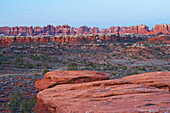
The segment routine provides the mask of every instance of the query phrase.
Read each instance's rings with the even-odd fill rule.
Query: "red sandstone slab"
[[[125,79],[130,81],[135,84],[140,84],[148,86],[157,87],[157,88],[166,89],[170,91],[170,72],[149,72],[151,73],[146,73],[142,74],[134,75],[124,77],[121,79]]]
[[[38,93],[37,97],[43,101],[48,107],[49,110],[54,113],[108,113],[119,112],[124,113],[149,112],[154,112],[152,113],[159,112],[170,112],[170,94],[167,90],[136,84],[132,84],[129,81],[121,79],[118,79],[114,80],[109,80],[90,82],[86,83],[70,84],[58,85],[52,88],[46,89]]]
[[[44,78],[43,79],[36,82],[35,84],[35,88],[39,89],[40,90],[46,89],[50,87],[54,87],[55,85],[64,84],[81,83],[85,82],[89,82],[103,80],[109,79],[110,75],[111,74],[99,72],[93,71],[53,71],[51,72],[46,73]]]

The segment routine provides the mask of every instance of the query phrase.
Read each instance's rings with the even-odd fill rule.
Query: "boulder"
[[[92,71],[54,71],[46,73],[44,78],[38,81],[37,80],[35,84],[35,88],[36,88],[40,90],[46,89],[47,88],[54,87],[56,85],[63,84],[67,84],[89,82],[103,80],[109,79],[110,75],[110,74],[100,72]]]

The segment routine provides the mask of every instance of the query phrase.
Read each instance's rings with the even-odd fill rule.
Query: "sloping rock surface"
[[[75,84],[68,84],[56,86],[53,88],[46,89],[38,93],[37,97],[43,100],[43,101],[48,107],[51,112],[61,113],[87,113],[87,112],[91,113],[116,112],[130,112],[151,111],[155,112],[170,111],[170,105],[167,103],[170,103],[170,93],[169,93],[165,90],[160,89],[152,87],[134,84],[129,84],[131,83],[125,80],[106,80],[104,81],[100,81],[87,83]]]
[[[43,102],[37,104],[43,104],[47,106],[48,110],[54,113],[152,113],[166,113],[170,112],[170,94],[169,90],[163,89],[159,89],[165,85],[169,85],[169,76],[170,76],[169,72],[154,72],[152,73],[145,73],[145,76],[141,74],[137,75],[133,75],[128,77],[124,77],[123,79],[108,80],[96,81],[91,82],[87,80],[87,83],[81,83],[73,82],[69,84],[56,85],[55,87],[45,89],[37,94],[37,98]],[[152,80],[153,85],[149,84],[149,79]],[[144,82],[140,82],[140,80],[146,81],[146,85]],[[49,72],[45,75],[48,76]],[[67,72],[72,74],[69,71]],[[53,72],[56,73],[58,72]]]
[[[157,87],[157,88],[166,89],[170,91],[170,72],[149,72],[151,73],[146,73],[142,74],[134,75],[124,77],[121,79],[125,79],[130,81],[135,84],[140,84],[148,86]]]

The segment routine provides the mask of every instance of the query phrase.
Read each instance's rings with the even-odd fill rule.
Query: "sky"
[[[53,26],[67,24],[71,26],[78,27],[85,25],[89,27],[109,28],[111,26],[132,26],[142,24],[144,24],[150,27],[150,30],[156,24],[170,24],[170,0],[0,0],[0,26],[38,26],[55,25]]]

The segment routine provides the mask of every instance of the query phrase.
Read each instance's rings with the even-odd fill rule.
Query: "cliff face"
[[[102,29],[100,32],[99,28],[95,27],[94,28],[90,28],[86,26],[82,26],[78,28],[73,27],[63,24],[65,25],[59,26],[61,25],[54,27],[53,25],[49,25],[42,27],[37,26],[33,28],[33,26],[28,27],[24,26],[18,27],[20,26],[14,27],[0,27],[0,34],[3,34],[7,36],[33,36],[40,35],[38,36],[45,35],[67,35],[84,34],[89,34],[104,33],[108,33],[123,34],[127,33],[138,34],[155,34],[153,35],[162,34],[170,34],[170,24],[165,24],[155,25],[155,26],[154,30],[149,30],[149,27],[145,25],[140,25],[127,27],[123,26],[123,27],[116,26],[112,26],[108,29]]]
[[[71,35],[55,36],[23,36],[6,36],[0,39],[0,45],[12,45],[16,43],[19,44],[24,43],[22,44],[29,43],[46,43],[50,42],[61,43],[78,44],[85,43],[90,43],[99,42],[97,43],[104,42],[114,42],[127,41],[125,42],[131,41],[135,41],[133,42],[139,41],[143,41],[147,40],[147,37],[143,35],[124,35],[108,34],[102,34],[98,35],[92,34],[85,34],[81,35]]]

